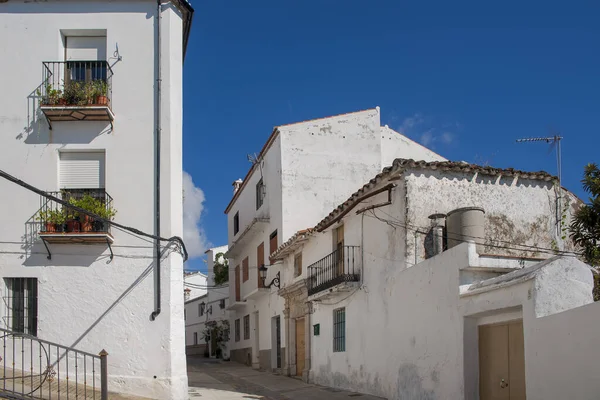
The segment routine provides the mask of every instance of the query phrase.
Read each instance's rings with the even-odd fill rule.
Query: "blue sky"
[[[584,164],[598,161],[600,100],[600,25],[597,21],[600,4],[572,6],[566,2],[500,3],[365,1],[197,1],[193,2],[196,12],[184,68],[184,168],[191,176],[186,194],[186,229],[196,256],[205,245],[221,245],[227,242],[227,223],[223,212],[232,195],[232,181],[244,177],[250,165],[245,155],[259,151],[275,125],[381,106],[382,122],[453,160],[556,173],[556,161],[547,144],[515,144],[517,137],[563,135],[563,185],[583,197],[580,182]],[[189,261],[187,268],[206,269],[199,258]]]

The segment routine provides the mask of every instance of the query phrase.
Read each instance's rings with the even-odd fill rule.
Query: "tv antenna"
[[[257,154],[255,153],[251,154],[247,154],[247,158],[250,163],[251,163],[253,167],[257,164],[259,165],[261,175],[261,179],[263,177],[263,173],[262,166],[263,168],[262,162],[259,162],[259,159]]]
[[[516,142],[518,143],[531,142],[545,142],[550,144],[549,153],[556,148],[556,157],[557,167],[558,183],[557,206],[557,229],[560,229],[559,225],[560,225],[561,206],[562,170],[561,145],[561,141],[563,137],[556,134],[554,136],[546,137],[525,138],[517,139]]]
[[[557,170],[558,179],[560,185],[562,176],[561,155],[561,141],[564,137],[557,135],[549,137],[523,138],[515,140],[519,143],[530,142],[545,142],[551,144],[549,152],[556,148]]]
[[[258,158],[256,154],[257,153],[252,153],[254,154],[248,154],[247,157],[248,161],[254,165],[255,164],[258,162]]]

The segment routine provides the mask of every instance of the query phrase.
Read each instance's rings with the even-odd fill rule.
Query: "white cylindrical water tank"
[[[474,241],[477,245],[477,252],[481,254],[484,250],[485,237],[484,222],[484,216],[485,212],[483,208],[479,207],[463,207],[449,212],[446,219],[447,227],[447,244],[449,249],[465,241]]]

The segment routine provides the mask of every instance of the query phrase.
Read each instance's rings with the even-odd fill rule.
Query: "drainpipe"
[[[157,0],[157,5],[156,28],[157,32],[156,69],[157,73],[156,88],[156,128],[155,161],[155,236],[161,237],[160,222],[160,175],[161,171],[160,167],[161,155],[161,78],[161,28],[160,24],[161,18],[161,0]],[[154,296],[155,306],[150,318],[153,322],[161,312],[161,257],[160,240],[156,239],[155,244]]]

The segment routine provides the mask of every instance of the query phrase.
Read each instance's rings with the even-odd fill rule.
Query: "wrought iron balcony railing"
[[[38,94],[40,99],[40,106],[49,121],[78,121],[82,120],[113,121],[114,117],[112,110],[112,70],[107,61],[59,61],[55,62],[43,62],[43,80]]]
[[[345,282],[356,282],[360,281],[361,254],[359,246],[342,246],[335,251],[318,261],[308,267],[308,295],[312,295],[328,289]]]
[[[59,233],[110,233],[110,223],[100,220],[95,220],[94,218],[79,212],[70,207],[58,203],[45,197],[41,196],[41,205],[40,209],[36,215],[36,219],[40,224],[40,234]],[[82,208],[107,220],[111,220],[115,213],[112,204],[113,198],[106,193],[104,189],[65,189],[57,192],[48,193],[75,206]]]

